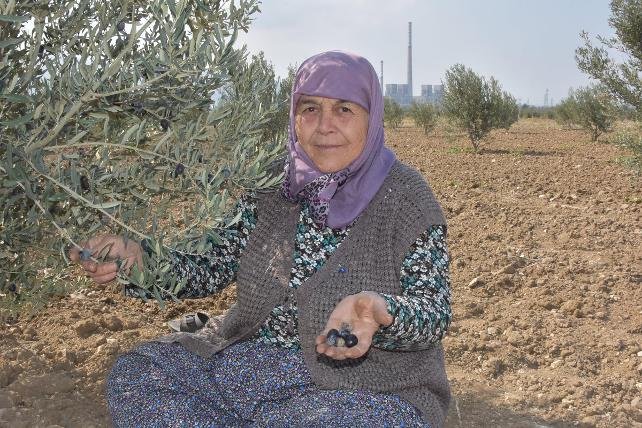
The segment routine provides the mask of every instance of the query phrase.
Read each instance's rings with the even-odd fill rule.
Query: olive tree
[[[239,220],[229,210],[242,192],[275,186],[282,174],[273,168],[281,155],[286,128],[266,130],[278,108],[279,95],[271,67],[259,56],[249,59],[245,48],[234,46],[239,31],[248,31],[252,15],[258,12],[258,0],[121,0],[110,2],[91,0],[49,2],[42,0],[9,1],[0,3],[0,264],[0,291],[30,290],[61,269],[66,245],[78,245],[89,236],[101,232],[124,234],[128,239],[145,239],[152,251],[145,255],[148,271],[133,270],[128,276],[121,272],[120,281],[139,291],[139,295],[164,299],[174,297],[183,285],[172,282],[164,252],[171,250],[187,253],[202,253],[218,240],[223,230]]]
[[[596,141],[601,134],[611,131],[614,123],[617,117],[617,107],[613,102],[611,96],[602,87],[591,87],[579,88],[576,90],[570,90],[568,97],[562,100],[557,108],[557,118],[559,122],[571,127],[576,126],[589,132],[593,141]]]
[[[599,45],[594,45],[588,33],[583,32],[581,36],[585,44],[576,50],[576,59],[579,69],[598,81],[615,97],[619,100],[634,107],[637,111],[638,117],[642,119],[642,0],[612,0],[610,4],[611,14],[609,21],[610,26],[615,30],[615,36],[609,37],[597,36]],[[609,50],[617,50],[624,59],[621,64],[610,56]]]
[[[385,124],[389,126],[393,129],[395,129],[400,126],[404,116],[404,112],[402,107],[394,100],[388,97],[384,97],[384,120]]]
[[[409,114],[412,118],[416,126],[421,127],[424,131],[425,135],[426,134],[430,133],[435,127],[438,116],[438,111],[432,104],[424,103],[413,103],[409,110]]]
[[[446,71],[443,104],[443,109],[445,113],[455,124],[466,132],[475,152],[479,152],[480,141],[493,129],[502,128],[507,129],[518,120],[519,110],[516,100],[513,96],[502,90],[497,80],[492,77],[488,79],[478,75],[472,70],[460,64],[456,64]]]

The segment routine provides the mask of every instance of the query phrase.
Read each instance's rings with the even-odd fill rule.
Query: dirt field
[[[642,179],[615,161],[624,154],[612,145],[590,142],[582,132],[560,130],[554,122],[526,119],[507,132],[495,132],[489,139],[482,155],[471,154],[463,137],[441,133],[425,137],[419,129],[408,127],[388,132],[388,143],[404,161],[420,169],[432,185],[448,217],[453,292],[454,320],[444,344],[454,395],[447,427],[532,427],[553,426],[642,427]],[[167,331],[165,322],[184,312],[200,308],[216,315],[234,300],[233,288],[215,298],[187,301],[161,312],[156,304],[123,298],[114,284],[106,288],[84,289],[53,302],[32,319],[20,318],[16,324],[0,326],[0,426],[21,427],[42,426],[86,427],[110,425],[103,395],[105,374],[118,354]]]

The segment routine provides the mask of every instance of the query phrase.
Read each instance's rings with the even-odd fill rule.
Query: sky
[[[336,49],[349,51],[365,56],[380,73],[380,61],[384,60],[384,83],[407,83],[408,22],[412,21],[413,41],[413,94],[419,96],[422,84],[439,84],[443,80],[445,71],[454,64],[461,63],[483,76],[494,76],[504,88],[521,102],[536,105],[544,105],[545,90],[549,90],[549,99],[556,103],[567,95],[569,88],[589,85],[590,79],[577,68],[573,52],[582,44],[580,33],[586,30],[593,38],[597,35],[611,36],[613,31],[608,24],[610,13],[609,0],[294,0],[264,0],[248,33],[238,38],[253,53],[263,51],[279,76],[286,76],[288,64],[294,65],[319,52]]]

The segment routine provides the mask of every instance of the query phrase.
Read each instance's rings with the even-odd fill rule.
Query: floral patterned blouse
[[[390,326],[380,328],[373,338],[373,347],[391,350],[420,349],[442,339],[452,318],[449,279],[449,258],[446,245],[446,226],[439,225],[428,228],[413,244],[407,253],[402,266],[400,278],[403,291],[401,295],[380,294],[387,302],[388,311],[395,319]],[[241,219],[234,229],[228,230],[220,243],[213,245],[208,253],[198,256],[173,253],[173,270],[180,280],[186,278],[187,282],[179,294],[179,298],[201,297],[216,293],[235,280],[239,259],[256,224],[258,215],[254,195],[245,195],[239,202],[237,209],[242,210]],[[289,286],[295,289],[320,268],[350,232],[350,225],[343,229],[319,228],[309,215],[308,207],[303,205],[298,222]],[[293,349],[300,349],[296,301],[290,300],[286,306],[276,306],[255,336],[256,340]]]

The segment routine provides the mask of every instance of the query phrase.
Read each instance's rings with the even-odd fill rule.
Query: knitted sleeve
[[[236,208],[236,212],[241,211],[241,217],[238,223],[231,229],[225,231],[219,242],[213,243],[210,251],[201,255],[188,255],[172,251],[169,255],[171,262],[171,273],[175,275],[178,281],[188,279],[185,285],[176,296],[180,298],[186,298],[203,297],[220,291],[235,280],[239,259],[246,245],[248,237],[256,225],[257,217],[256,199],[254,194],[247,194],[240,199]]]
[[[446,225],[436,225],[429,228],[412,245],[403,262],[400,279],[403,291],[401,295],[380,294],[387,302],[388,311],[395,319],[390,326],[380,329],[373,338],[373,346],[389,350],[414,350],[423,349],[442,339],[450,323],[452,316],[449,271],[449,257],[446,244]]]

